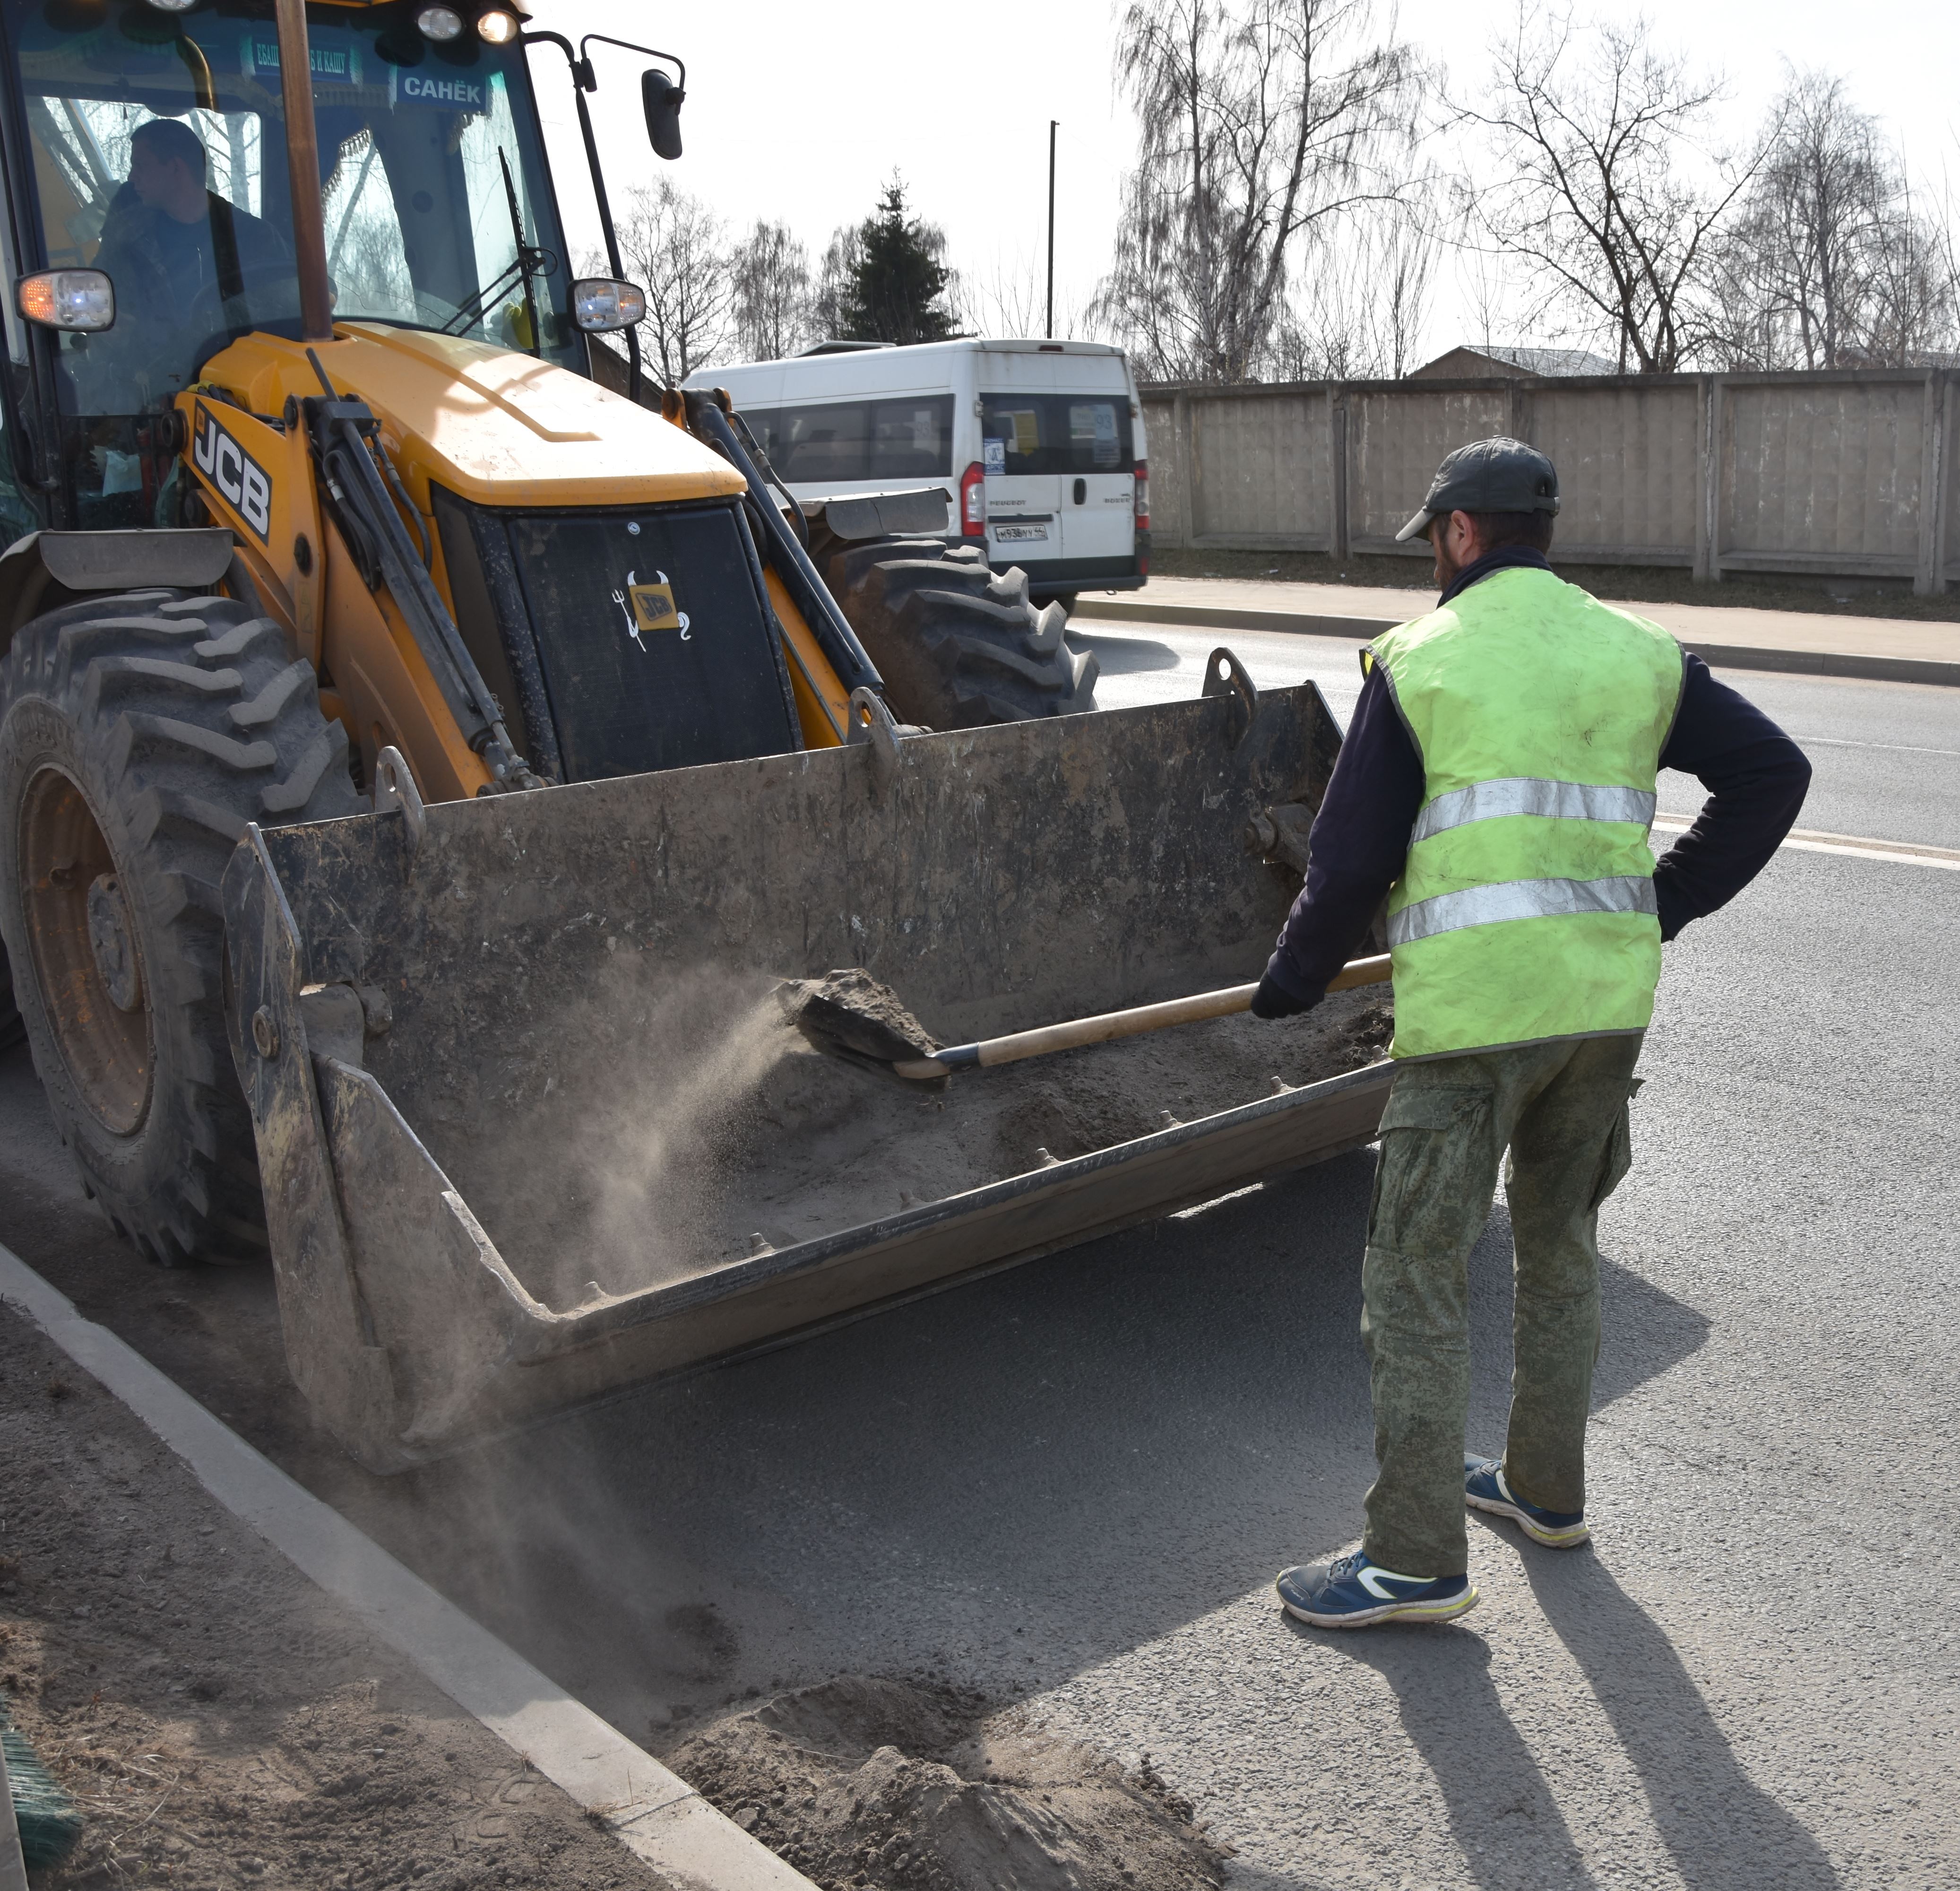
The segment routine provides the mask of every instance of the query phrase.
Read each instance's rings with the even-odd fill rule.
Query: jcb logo
[[[197,470],[208,476],[221,495],[229,501],[262,542],[269,533],[271,487],[267,474],[201,402],[197,407],[192,454]]]

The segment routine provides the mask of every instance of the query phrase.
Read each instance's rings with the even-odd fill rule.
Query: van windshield
[[[982,393],[982,428],[985,471],[997,474],[1078,474],[1134,472],[1132,422],[1127,394]]]
[[[37,186],[43,263],[104,269],[116,287],[116,320],[107,333],[62,336],[58,396],[64,412],[82,416],[137,415],[170,400],[227,339],[256,327],[294,329],[298,312],[277,37],[269,5],[208,5],[177,16],[135,0],[83,6],[5,0],[7,30],[18,50],[24,124]],[[473,33],[439,47],[422,38],[403,10],[308,8],[325,228],[335,314],[438,329],[571,362],[566,273],[520,49],[488,46]]]

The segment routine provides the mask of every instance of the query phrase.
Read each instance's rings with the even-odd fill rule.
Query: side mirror
[[[646,306],[644,292],[635,285],[612,279],[579,279],[571,284],[571,302],[574,325],[585,333],[609,333],[631,327],[645,318]]]
[[[673,161],[682,154],[679,116],[686,95],[663,71],[651,68],[642,74],[642,94],[648,135],[653,149],[662,158]]]
[[[17,308],[26,319],[43,326],[71,332],[96,333],[112,328],[116,318],[116,302],[112,281],[106,273],[91,268],[46,271],[20,279],[17,288]]]

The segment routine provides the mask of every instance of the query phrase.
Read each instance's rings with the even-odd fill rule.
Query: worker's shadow
[[[1592,1550],[1558,1553],[1522,1551],[1523,1570],[1545,1617],[1611,1725],[1618,1751],[1638,1778],[1654,1829],[1685,1884],[1698,1886],[1774,1884],[1781,1891],[1835,1886],[1842,1882],[1812,1833],[1745,1772],[1664,1631],[1628,1595]],[[1337,1638],[1290,1623],[1297,1634],[1376,1670],[1395,1693],[1402,1727],[1438,1783],[1454,1836],[1477,1882],[1514,1885],[1520,1855],[1541,1862],[1538,1883],[1586,1882],[1584,1859],[1531,1750],[1490,1676],[1491,1650],[1467,1622],[1453,1630],[1403,1629]],[[1480,1526],[1472,1558],[1516,1549],[1508,1527]]]

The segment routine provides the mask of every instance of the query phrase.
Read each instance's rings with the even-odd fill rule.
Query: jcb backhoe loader
[[[938,490],[795,505],[724,400],[646,389],[589,116],[595,39],[574,48],[499,1],[2,0],[9,278],[0,501],[14,540],[0,565],[0,1033],[21,1030],[87,1190],[153,1261],[272,1261],[292,1372],[323,1418],[364,1463],[396,1469],[497,1425],[762,1342],[1193,1202],[1368,1139],[1384,1093],[1379,1068],[1270,1096],[1252,1083],[1228,1109],[791,1241],[600,1280],[552,1244],[553,1164],[590,1130],[685,1088],[651,1020],[835,965],[864,965],[940,1030],[968,1035],[1161,997],[1255,970],[1298,874],[1244,837],[1293,834],[1319,795],[1339,738],[1312,688],[1259,695],[1222,651],[1195,702],[1092,716],[1094,661],[1068,648],[1061,614],[946,536]],[[568,61],[612,273],[580,278],[568,266],[526,59]],[[662,53],[641,83],[654,149],[675,157],[685,70]]]

